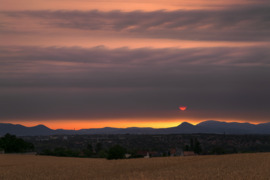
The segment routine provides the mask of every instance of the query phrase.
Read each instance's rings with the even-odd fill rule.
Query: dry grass
[[[10,179],[14,180],[19,179],[33,179],[37,180],[48,179],[70,179],[74,180],[81,179],[118,179],[122,180],[147,179],[159,180],[170,179],[215,179],[213,180],[227,179],[231,180],[236,179],[248,179],[252,180],[263,179],[270,179],[270,153],[260,153],[256,154],[243,154],[212,156],[177,157],[158,158],[146,159],[117,160],[91,159],[54,157],[27,155],[0,155],[0,180]]]

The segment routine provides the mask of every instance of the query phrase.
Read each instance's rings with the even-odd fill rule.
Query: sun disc
[[[178,108],[182,111],[184,111],[188,108],[185,106],[181,106]]]

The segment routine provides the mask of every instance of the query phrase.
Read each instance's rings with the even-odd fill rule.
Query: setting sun
[[[184,111],[188,108],[185,106],[181,106],[178,108],[182,111]]]

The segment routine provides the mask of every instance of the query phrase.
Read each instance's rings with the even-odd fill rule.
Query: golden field
[[[258,153],[254,154],[244,154],[200,156],[186,157],[167,157],[161,158],[139,159],[115,160],[80,158],[52,157],[46,156],[24,155],[0,154],[0,179],[3,180],[32,179],[36,180],[55,179],[57,180],[66,179],[78,180],[83,179],[118,179],[122,180],[147,179],[154,180],[177,179],[196,179],[200,180],[205,179],[215,179],[213,180],[226,179],[230,180],[237,179],[248,179],[252,180],[263,179],[270,179],[270,153]]]

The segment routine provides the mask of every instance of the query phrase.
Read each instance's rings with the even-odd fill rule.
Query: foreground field
[[[0,155],[0,180],[10,179],[14,180],[19,179],[71,179],[121,179],[119,180],[134,179],[186,179],[238,179],[270,179],[270,153],[259,153],[257,154],[243,154],[212,156],[177,157],[142,159],[120,160],[90,159],[54,157],[27,155]]]

